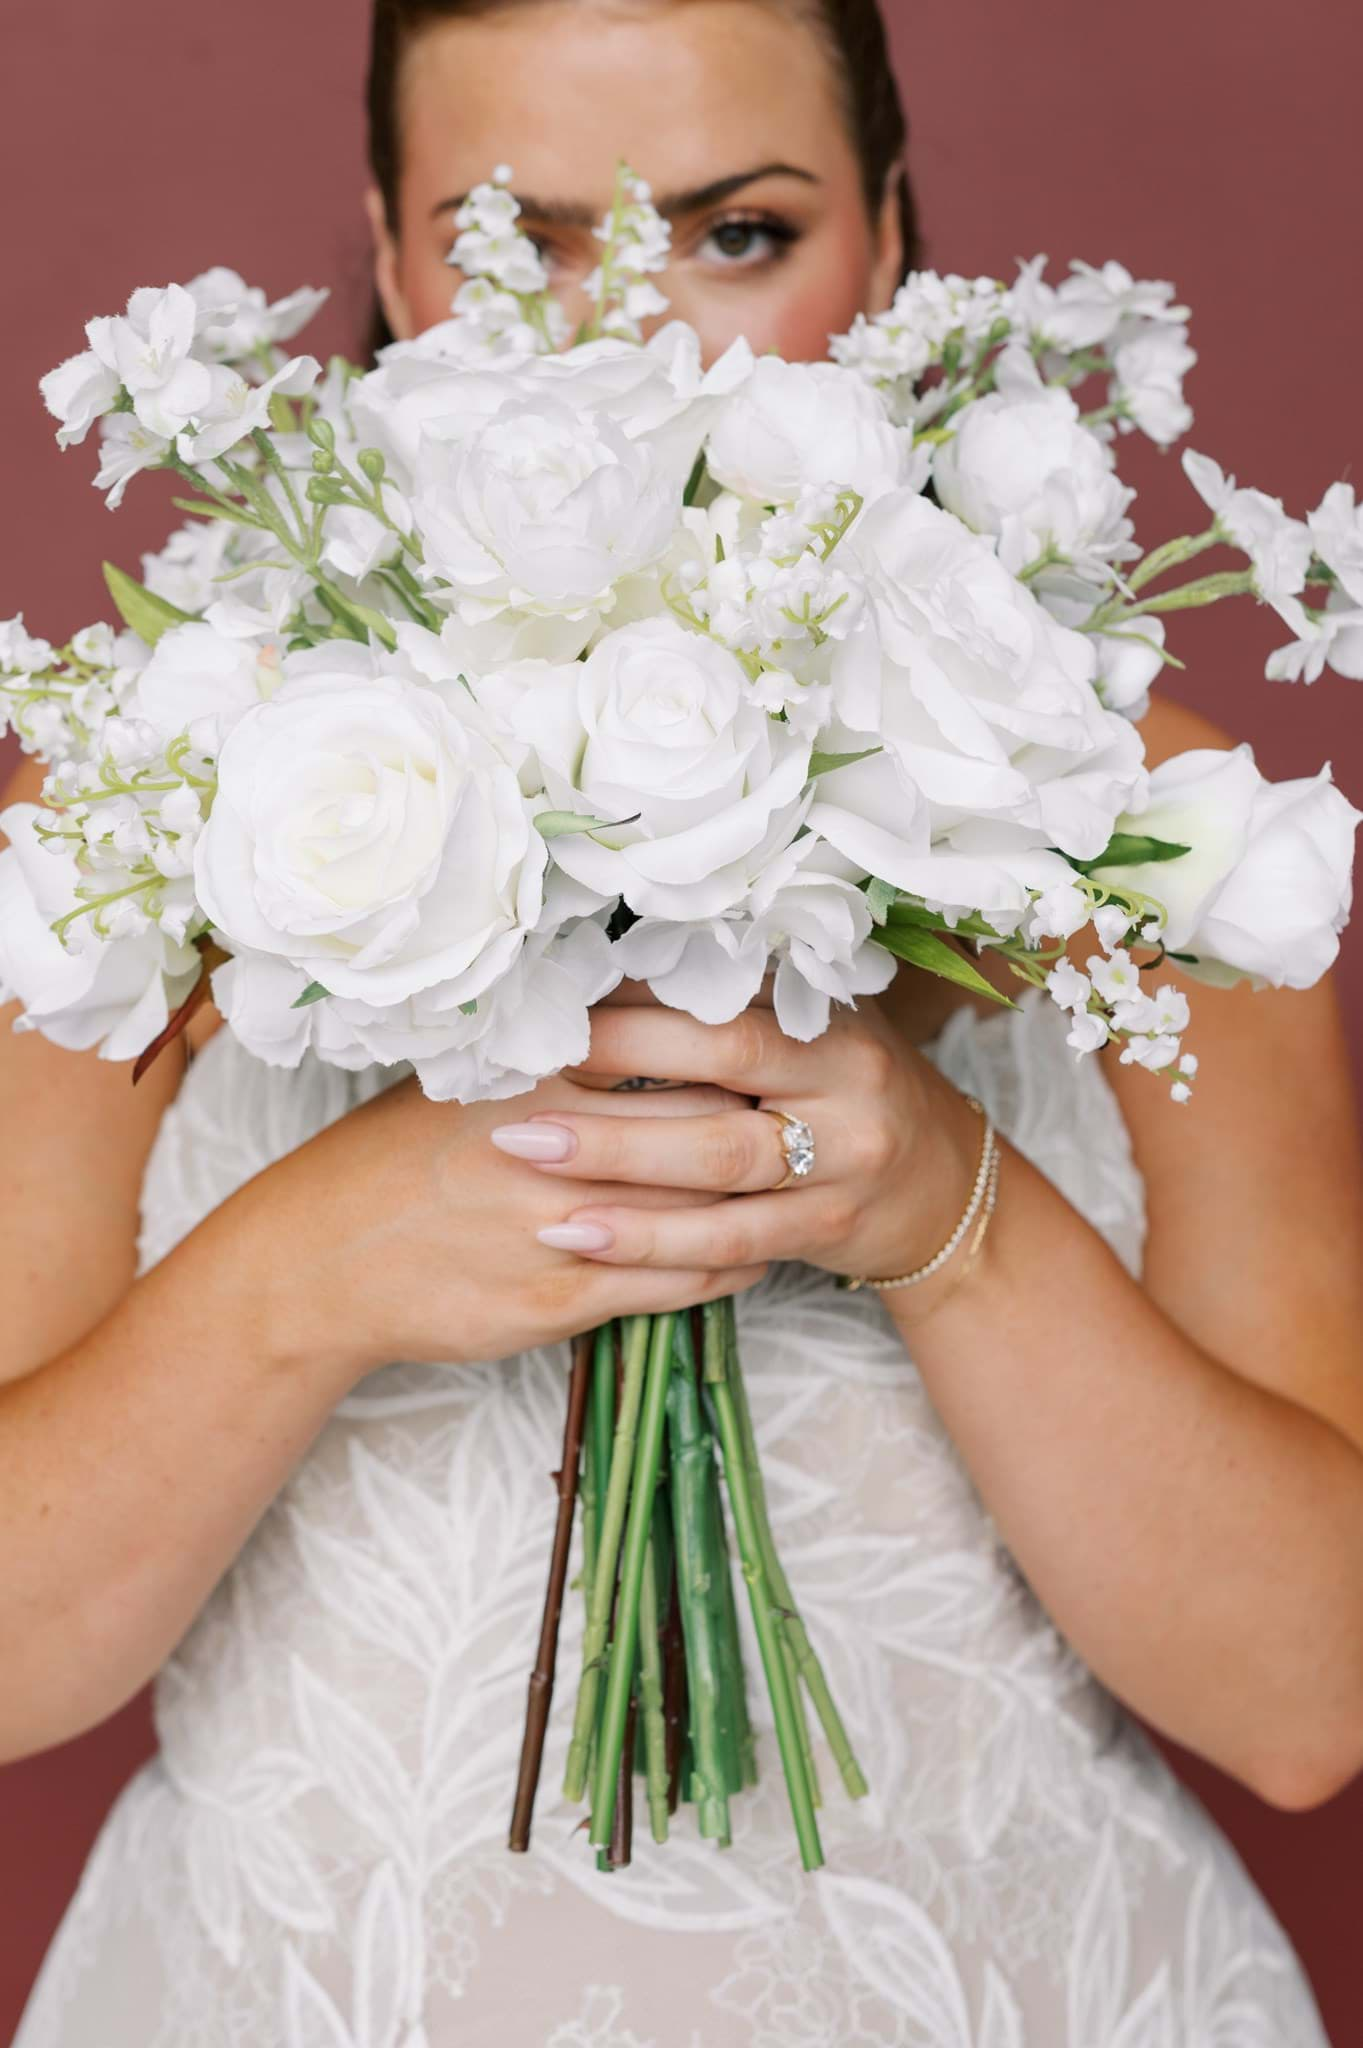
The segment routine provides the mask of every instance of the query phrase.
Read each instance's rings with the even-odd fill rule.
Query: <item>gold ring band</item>
[[[785,1165],[783,1176],[769,1191],[779,1191],[810,1174],[815,1166],[815,1143],[812,1129],[806,1121],[778,1108],[762,1106],[762,1113],[778,1120],[780,1141]]]

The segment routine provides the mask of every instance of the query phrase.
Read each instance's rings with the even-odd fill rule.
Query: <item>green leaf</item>
[[[811,754],[809,772],[810,779],[853,764],[883,751],[882,747],[878,745],[859,751],[840,753],[825,753],[816,751]]]
[[[1191,850],[1189,846],[1145,835],[1116,832],[1101,856],[1089,862],[1072,861],[1071,865],[1079,872],[1087,875],[1098,869],[1116,866],[1162,863],[1181,858]]]
[[[684,490],[683,503],[688,507],[694,504],[705,472],[705,453],[703,448],[697,455]]]
[[[570,811],[546,811],[535,816],[532,823],[543,838],[551,839],[576,833],[589,833],[600,830],[612,829],[635,822],[641,814],[637,812],[626,818],[612,821]]]
[[[1003,936],[981,917],[970,915],[959,918],[953,926],[941,913],[926,909],[923,905],[902,898],[891,903],[888,913],[888,922],[897,925],[911,925],[933,931],[964,937],[979,937],[992,942]]]
[[[126,626],[137,634],[150,646],[155,646],[163,634],[173,626],[194,622],[197,615],[188,613],[147,589],[144,585],[108,561],[102,565],[106,584],[115,605]]]
[[[308,1006],[330,995],[331,991],[318,981],[311,981],[290,1007],[297,1008]]]
[[[1004,1007],[1017,1007],[1012,999],[1001,993],[964,958],[934,933],[914,925],[888,924],[873,935],[874,941],[908,963],[944,978],[987,998]]]
[[[874,876],[869,878],[865,891],[868,907],[874,924],[881,927],[886,923],[888,915],[898,896],[898,889]]]
[[[471,1016],[477,1013],[478,1005],[477,999],[472,999],[459,1005],[460,1013],[465,1016]]]
[[[216,518],[251,528],[260,529],[260,520],[245,511],[227,508],[211,500],[176,497],[171,500],[173,506],[201,517],[206,520]]]

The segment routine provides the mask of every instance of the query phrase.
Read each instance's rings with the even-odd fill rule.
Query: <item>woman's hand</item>
[[[607,1127],[620,1120],[642,1130],[709,1118],[732,1108],[738,1099],[710,1086],[608,1095],[561,1076],[511,1100],[466,1106],[430,1101],[410,1077],[345,1115],[249,1184],[271,1204],[273,1326],[284,1325],[285,1351],[301,1356],[333,1352],[355,1378],[392,1359],[459,1363],[495,1359],[589,1329],[617,1315],[672,1310],[745,1288],[762,1275],[759,1259],[718,1267],[697,1259],[672,1268],[656,1256],[618,1271],[582,1262],[538,1240],[537,1233],[563,1222],[585,1198],[612,1211],[622,1202],[704,1206],[713,1195],[621,1186],[608,1174],[592,1174],[564,1188],[527,1171],[488,1141],[494,1126],[539,1113]]]
[[[767,1008],[754,1007],[728,1025],[707,1026],[678,1011],[652,1006],[600,1006],[594,1013],[590,1056],[576,1072],[589,1082],[635,1074],[711,1084],[748,1100],[667,1121],[639,1114],[642,1098],[594,1096],[585,1108],[546,1105],[499,1120],[493,1143],[530,1163],[541,1178],[572,1183],[578,1199],[542,1240],[593,1264],[714,1274],[796,1257],[838,1272],[889,1278],[928,1260],[949,1235],[969,1196],[979,1159],[981,1121],[965,1100],[922,1056],[898,1038],[872,1002],[837,1011],[827,1033],[806,1045],[786,1038]],[[808,1176],[775,1191],[786,1170],[779,1120],[762,1111],[778,1107],[808,1122],[814,1134],[817,1162]],[[601,1183],[624,1184],[603,1200]]]

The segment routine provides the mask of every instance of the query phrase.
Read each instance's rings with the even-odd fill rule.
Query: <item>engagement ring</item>
[[[815,1144],[812,1129],[808,1123],[780,1109],[764,1108],[763,1113],[779,1120],[779,1135],[786,1169],[781,1180],[774,1184],[773,1192],[791,1186],[796,1179],[805,1177],[811,1173],[815,1164]]]

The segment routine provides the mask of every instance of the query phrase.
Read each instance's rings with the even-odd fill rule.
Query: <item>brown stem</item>
[[[515,1853],[528,1850],[533,1809],[541,1771],[544,1744],[553,1689],[559,1633],[568,1568],[585,1415],[594,1344],[591,1332],[575,1337],[560,1469],[553,1475],[558,1491],[558,1509],[536,1662],[529,1681],[524,1734],[508,1846]]]
[[[664,1670],[664,1723],[666,1738],[666,1764],[668,1775],[668,1811],[675,1814],[679,1802],[685,1728],[688,1707],[685,1652],[677,1578],[676,1549],[672,1553],[667,1606],[662,1631]]]
[[[637,1688],[631,1691],[626,1715],[610,1844],[606,1853],[610,1868],[617,1869],[628,1866],[632,1860],[634,1750],[637,1707]]]
[[[211,941],[203,941],[199,946],[202,962],[200,976],[190,993],[171,1015],[166,1026],[141,1053],[134,1062],[131,1079],[134,1085],[140,1081],[156,1059],[186,1028],[211,991],[211,972],[231,956]]]

